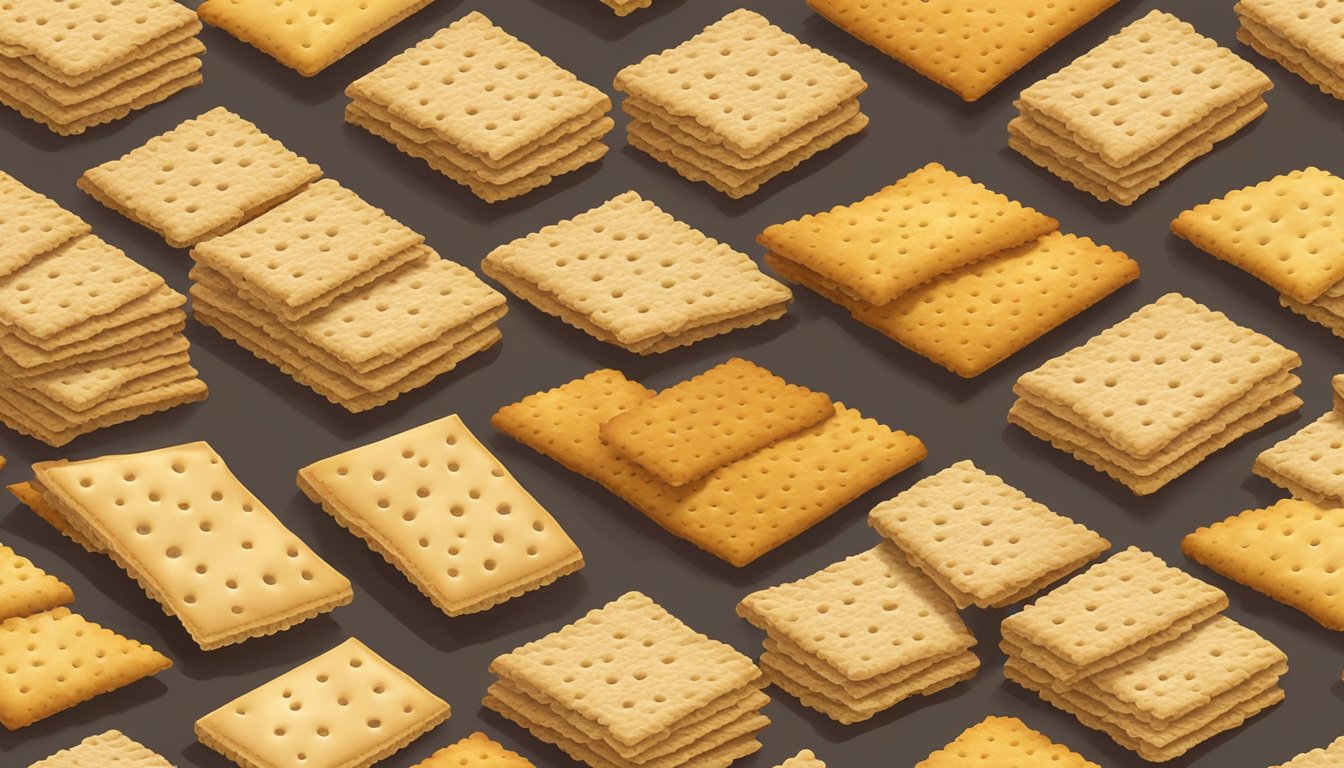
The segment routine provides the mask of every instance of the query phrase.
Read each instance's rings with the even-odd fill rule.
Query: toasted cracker
[[[1292,485],[1288,490],[1302,489],[1311,493],[1307,498],[1320,506],[1344,507],[1344,414],[1332,410],[1291,436],[1262,452],[1256,459],[1252,471],[1277,483],[1280,478]]]
[[[416,764],[413,768],[503,768],[535,768],[533,763],[490,738],[484,733],[477,731],[444,748],[438,750],[422,761]]]
[[[649,7],[652,5],[653,0],[600,0],[606,5],[618,16],[625,16],[637,10]]]
[[[914,768],[995,768],[1034,765],[1044,762],[1059,768],[1101,768],[1096,764],[1060,744],[1053,742],[1043,734],[1032,729],[1015,717],[991,716],[962,732],[955,740],[917,764]]]
[[[87,737],[74,747],[63,749],[49,757],[32,764],[29,768],[126,768],[175,768],[165,758],[116,730],[110,730],[99,734]]]
[[[28,56],[69,77],[87,76],[110,68],[128,59],[138,58],[142,48],[162,37],[186,28],[198,33],[200,26],[193,11],[172,0],[88,0],[84,2],[55,4],[41,0],[13,0],[0,23],[0,53],[10,57]]]
[[[35,258],[91,231],[90,226],[76,215],[64,209],[53,200],[29,188],[13,176],[0,170],[0,276],[9,275]]]
[[[43,612],[68,604],[74,600],[74,594],[70,587],[58,578],[48,573],[4,544],[0,544],[0,621]]]

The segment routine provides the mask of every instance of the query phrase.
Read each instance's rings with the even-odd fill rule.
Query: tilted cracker
[[[600,440],[600,424],[647,401],[653,393],[614,370],[599,370],[585,377],[502,408],[491,419],[496,428],[572,470],[603,485],[644,513],[666,530],[739,567],[749,563],[815,525],[884,480],[921,460],[927,452],[919,439],[877,423],[836,402],[835,416],[680,488],[671,488],[626,459]],[[810,490],[803,496],[795,491],[804,486]]]
[[[847,294],[873,304],[884,305],[912,288],[950,270],[985,258],[999,251],[1022,244],[1057,229],[1058,221],[990,190],[933,162],[861,201],[765,228],[757,240],[776,255],[799,264],[841,285]]]
[[[1332,70],[1276,32],[1249,17],[1242,8],[1238,13],[1241,25],[1236,34],[1238,41],[1249,46],[1258,53],[1277,62],[1286,69],[1313,85],[1326,94],[1338,99],[1344,99],[1344,68]],[[1240,9],[1240,5],[1233,7]]]
[[[1321,506],[1344,507],[1344,414],[1332,410],[1294,434],[1264,451],[1256,459],[1252,471],[1277,483],[1281,477],[1294,487],[1308,490],[1311,500]]]
[[[91,231],[90,226],[76,215],[66,210],[53,200],[29,188],[8,173],[0,170],[0,276],[8,275],[37,257]]]
[[[818,712],[843,725],[851,724],[869,719],[874,713],[865,711],[857,712],[844,704],[838,703],[806,687],[772,667],[763,665],[763,669],[769,682],[795,698],[803,705]],[[920,690],[910,692],[910,695],[931,696],[973,678],[977,670],[971,669],[961,674],[950,677],[941,677]],[[965,666],[978,666],[974,654],[967,653],[963,655],[972,661]]]
[[[1003,607],[1005,598],[1018,598],[1024,586],[1038,584],[1043,577],[1059,578],[1108,549],[1111,543],[1087,528],[1051,511],[994,475],[987,474],[968,461],[961,461],[914,484],[911,488],[872,509],[868,522],[882,535],[892,540],[912,563],[946,590],[961,609],[973,604],[982,608]]]
[[[74,600],[74,594],[70,587],[58,578],[48,573],[0,542],[0,621],[11,618],[39,613],[68,604]]]
[[[1271,768],[1332,768],[1339,765],[1341,760],[1344,760],[1344,737],[1340,737],[1326,747],[1313,750],[1299,755],[1286,763]]]
[[[1225,576],[1306,614],[1326,628],[1344,631],[1344,574],[1339,570],[1340,530],[1344,528],[1344,509],[1324,509],[1305,501],[1284,499],[1267,508],[1249,510],[1189,534],[1182,541],[1182,550],[1188,557]]]
[[[134,56],[143,45],[185,27],[200,30],[194,11],[172,0],[84,0],[53,3],[42,0],[14,0],[0,22],[0,52],[9,57],[30,56],[68,76],[76,77],[106,69],[125,57]]]
[[[1046,763],[1059,768],[1101,768],[1098,765],[1029,727],[1016,717],[991,716],[964,731],[952,742],[917,764],[914,768],[1028,768]]]
[[[771,444],[834,415],[835,410],[829,396],[787,382],[762,367],[740,358],[735,358],[663,391],[648,401],[601,424],[599,433],[604,443],[671,486],[681,487]]]
[[[31,616],[10,618],[0,623],[0,695],[0,725],[14,731],[105,693],[113,691],[169,668],[173,662],[152,648],[127,638],[60,607]]]
[[[176,616],[204,650],[275,632],[349,602],[354,597],[349,582],[314,553],[243,486],[208,445],[200,442],[142,453],[71,462],[43,462],[34,465],[35,480],[50,502],[85,539],[98,543],[170,615]]]
[[[776,768],[826,768],[826,764],[816,757],[812,750],[804,749],[793,757],[787,759],[782,763],[774,767]]]
[[[283,768],[301,763],[339,768],[365,768],[391,755],[450,717],[449,705],[359,641],[351,637],[330,650],[231,701],[197,720],[194,729],[201,743],[246,768]]]
[[[175,768],[165,758],[116,730],[111,730],[103,733],[87,737],[74,747],[63,749],[49,757],[32,764],[29,768],[122,768]]]
[[[416,764],[413,768],[496,768],[535,768],[533,763],[490,738],[484,733],[477,731],[435,752],[424,760]]]
[[[1344,20],[1328,2],[1324,3],[1317,0],[1239,0],[1234,9],[1243,20],[1248,18],[1271,29],[1287,42],[1330,71],[1344,78]]]
[[[851,697],[843,687],[824,678],[809,666],[786,656],[767,651],[760,656],[759,664],[772,683],[799,699],[801,703],[843,724],[851,724],[867,720],[913,696],[930,696],[973,677],[980,666],[978,656],[966,650],[916,672],[900,682],[862,697]]]

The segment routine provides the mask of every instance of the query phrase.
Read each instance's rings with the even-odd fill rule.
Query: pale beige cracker
[[[614,87],[627,95],[659,106],[675,115],[691,117],[708,129],[725,146],[745,158],[754,157],[793,132],[813,122],[864,91],[867,86],[859,72],[824,52],[805,44],[751,10],[735,10],[684,43],[621,69],[615,77]]]
[[[1248,20],[1269,29],[1313,61],[1318,62],[1324,69],[1344,77],[1344,20],[1332,3],[1319,0],[1241,0],[1233,7],[1243,23]]]
[[[71,106],[66,106],[52,100],[39,91],[22,82],[0,75],[0,89],[10,106],[31,119],[42,123],[58,134],[72,135],[130,112],[147,99],[152,103],[162,99],[154,98],[154,94],[181,91],[180,84],[192,80],[199,81],[202,63],[199,57],[189,57],[170,64],[119,85],[85,102]]]
[[[55,133],[62,136],[78,135],[93,127],[118,120],[137,110],[143,109],[163,101],[182,90],[201,84],[204,80],[198,72],[169,81],[158,87],[135,97],[131,101],[117,105],[70,123],[54,122],[42,112],[31,107],[27,102],[13,96],[5,88],[0,88],[0,103],[18,112],[26,118],[42,124]]]
[[[1029,241],[1057,229],[1059,222],[933,162],[858,202],[766,228],[756,239],[775,255],[805,267],[836,283],[848,295],[876,305],[884,305],[903,293],[943,273]]]
[[[72,78],[109,69],[123,59],[138,57],[141,47],[185,27],[200,28],[192,10],[172,0],[89,0],[55,3],[38,0],[13,0],[0,21],[0,53],[9,56],[28,56]]]
[[[118,409],[106,411],[104,415],[74,424],[52,426],[50,421],[45,422],[35,419],[32,414],[36,404],[17,395],[11,390],[0,389],[0,420],[12,429],[40,440],[54,447],[59,447],[84,434],[106,427],[127,422],[181,405],[202,400],[208,395],[208,387],[198,379],[191,379],[156,390],[139,393],[122,401]]]
[[[15,65],[24,67],[43,79],[38,84],[50,81],[66,87],[77,88],[95,83],[101,79],[160,54],[171,47],[194,40],[202,28],[198,18],[190,18],[182,25],[153,39],[135,50],[107,64],[104,68],[92,70],[78,75],[71,75],[49,66],[36,57],[18,49],[7,49],[0,43],[0,56],[14,61]]]
[[[1344,69],[1337,71],[1331,70],[1302,50],[1270,29],[1253,20],[1244,13],[1238,13],[1242,26],[1237,31],[1237,39],[1265,57],[1275,61],[1310,84],[1315,85],[1321,92],[1338,99],[1344,99]]]
[[[969,461],[961,461],[927,478],[870,511],[868,521],[883,536],[893,541],[916,567],[940,584],[952,588],[948,593],[961,609],[973,604],[983,608],[1005,606],[1004,599],[1020,595],[1022,589],[1050,576],[1061,578],[1078,565],[1094,558],[1111,547],[1108,541],[1086,527],[1056,513],[994,475],[987,474]]]
[[[25,379],[22,383],[26,389],[76,411],[85,410],[133,387],[142,377],[190,364],[189,343],[185,337],[179,336],[150,349],[129,353],[121,359],[113,358],[89,368],[53,372],[44,376]]]
[[[1280,293],[1279,300],[1281,305],[1331,331],[1334,335],[1344,338],[1344,316],[1325,306],[1324,302],[1334,300],[1330,299],[1318,300],[1317,304],[1308,304],[1300,302],[1290,296]]]
[[[619,455],[600,439],[600,424],[647,401],[654,393],[608,368],[500,409],[491,420],[496,428],[620,496],[666,530],[735,565],[744,566],[825,519],[872,487],[925,457],[927,451],[917,438],[862,417],[859,413],[836,402],[836,415],[682,488],[670,488]],[[804,496],[794,491],[803,487],[810,489]]]
[[[51,756],[32,764],[29,768],[175,768],[165,758],[116,730],[110,730],[84,739],[76,746],[61,750]]]
[[[197,371],[187,363],[143,376],[117,395],[80,411],[68,407],[40,392],[16,386],[0,387],[7,399],[22,405],[26,419],[54,431],[63,431],[73,427],[99,423],[104,419],[135,406],[170,398],[183,392],[199,392],[204,396],[204,385],[197,377]]]
[[[181,332],[185,324],[185,313],[180,309],[172,309],[157,314],[137,323],[111,327],[86,339],[51,351],[26,343],[13,335],[0,333],[0,367],[19,378],[39,375],[104,358],[162,341]]]
[[[0,623],[0,658],[4,659],[3,673],[0,677],[0,725],[11,731],[34,723],[102,694],[116,690],[171,667],[173,662],[152,648],[127,638],[60,607],[31,616],[10,618]]]
[[[201,743],[246,768],[284,768],[300,763],[337,768],[365,768],[388,757],[445,721],[451,713],[447,703],[353,637],[332,649],[225,704],[196,721],[195,732]]]
[[[113,329],[119,329],[116,333],[123,333],[150,318],[183,306],[186,302],[186,297],[164,284],[156,289],[125,304],[110,312],[42,338],[37,337],[17,326],[9,326],[6,330],[20,341],[48,352],[55,352]]]
[[[1059,768],[1099,768],[1101,767],[1061,744],[1055,743],[1043,734],[1032,729],[1016,717],[991,716],[968,728],[944,748],[936,751],[917,764],[914,768],[1026,768],[1030,766],[1047,764]]]
[[[679,221],[633,192],[627,192],[589,211],[492,250],[482,262],[482,270],[492,277],[506,273],[537,288],[561,305],[616,338],[623,347],[680,333],[789,302],[790,289],[763,274],[749,257]]]
[[[1306,489],[1311,493],[1312,501],[1324,501],[1323,506],[1344,507],[1344,414],[1332,410],[1292,435],[1259,454],[1252,468],[1253,472],[1276,482],[1276,478],[1287,479],[1293,487]]]
[[[101,74],[86,82],[72,86],[47,76],[20,60],[0,55],[0,74],[11,80],[18,81],[40,92],[50,100],[67,107],[76,105],[97,97],[121,84],[184,59],[199,56],[205,52],[205,47],[196,37],[189,37],[171,44],[158,51]]]
[[[1248,95],[1268,91],[1273,83],[1256,68],[1171,14],[1154,10],[1059,71],[1024,90],[1016,103],[1068,126],[1077,145],[1102,157],[1112,166],[1123,166],[1158,148],[1220,106],[1243,101]]]
[[[1328,508],[1333,508],[1341,506],[1340,501],[1325,497],[1314,491],[1298,485],[1290,479],[1265,467],[1253,468],[1253,473],[1261,476],[1278,486],[1289,492],[1290,496],[1295,499],[1305,500],[1319,507]]]
[[[482,732],[478,731],[438,750],[412,768],[536,768],[532,762],[495,741]]]
[[[1336,768],[1344,758],[1344,736],[1325,747],[1312,750],[1301,754],[1285,763],[1271,768]]]
[[[871,714],[864,712],[856,712],[845,705],[833,701],[805,687],[773,668],[765,667],[765,673],[770,682],[788,693],[805,706],[821,713],[841,724],[851,724],[871,718]],[[959,675],[939,679],[911,695],[931,696],[973,678],[977,672],[974,668]],[[973,654],[968,655],[974,659]]]
[[[600,438],[623,456],[673,487],[681,487],[771,444],[833,416],[835,411],[829,396],[789,383],[760,366],[738,357],[664,390],[644,403],[599,425]]]
[[[58,578],[42,569],[0,542],[0,621],[47,611],[68,604],[74,600],[74,594],[70,587]]]
[[[9,275],[35,258],[91,231],[90,226],[76,215],[64,209],[53,200],[29,188],[8,173],[0,170],[0,276]]]
[[[816,674],[811,668],[788,657],[766,651],[757,662],[774,683],[799,698],[802,703],[843,724],[865,721],[916,695],[930,695],[972,677],[981,666],[975,653],[964,651],[915,673],[898,683],[863,697],[852,697],[840,686]]]

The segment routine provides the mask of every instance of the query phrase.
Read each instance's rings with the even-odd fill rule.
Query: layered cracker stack
[[[608,149],[601,139],[613,128],[610,98],[493,23],[480,12],[472,12],[351,84],[345,92],[352,100],[345,110],[346,121],[384,139],[491,203],[522,195],[602,158]]]
[[[617,72],[614,87],[626,95],[621,107],[631,117],[626,129],[629,144],[668,166],[687,179],[704,182],[735,200],[753,193],[770,180],[864,129],[869,120],[860,110],[858,97],[868,86],[859,73],[833,56],[803,43],[753,11],[742,9],[732,12],[683,44],[646,58]]]
[[[536,768],[532,762],[495,741],[482,732],[477,731],[435,752],[424,760],[416,764],[413,768]]]
[[[189,362],[189,344],[183,335],[185,299],[156,275],[89,231],[89,224],[0,171],[0,420],[12,429],[58,447],[80,435],[206,397],[207,388]]]
[[[0,544],[0,621],[42,612],[66,605],[74,600],[74,594],[71,588],[58,578],[42,569],[4,544]]]
[[[669,532],[740,568],[750,563],[828,517],[870,489],[925,457],[927,451],[917,438],[886,427],[829,398],[789,384],[756,365],[736,359],[657,394],[613,370],[603,370],[500,409],[491,421],[499,430],[620,496]]]
[[[118,768],[176,768],[160,755],[116,730],[110,730],[84,739],[77,745],[57,752],[49,757],[32,764],[29,768],[97,768],[101,766],[114,766]]]
[[[761,749],[756,737],[771,721],[759,711],[768,703],[761,671],[747,658],[729,646],[698,633],[643,594],[630,592],[551,634],[494,659],[489,670],[499,678],[488,689],[484,705],[563,751],[575,761],[597,768],[621,768],[701,766],[720,768]]]
[[[1306,500],[1317,506],[1331,508],[1344,507],[1344,407],[1338,406],[1294,434],[1259,454],[1254,462],[1252,471],[1288,491],[1294,498]]]
[[[929,696],[974,676],[981,663],[971,649],[977,641],[962,621],[952,600],[932,581],[909,563],[896,545],[886,542],[869,551],[843,560],[805,578],[752,593],[737,605],[738,614],[767,633],[760,664],[770,682],[797,698],[803,704],[843,724],[864,721],[915,695]]]
[[[1139,495],[1152,494],[1238,438],[1303,405],[1296,392],[1300,379],[1291,372],[1302,364],[1298,354],[1181,295],[1172,292],[1083,344],[1020,376],[1013,389],[1018,398],[1009,411],[1007,420],[1120,482]]]
[[[1082,237],[1058,233],[1058,221],[995,192],[934,162],[858,202],[766,228],[757,240],[769,250],[764,259],[775,271],[847,309],[855,319],[962,377],[975,377],[1138,277],[1139,266],[1126,255]]]
[[[1340,737],[1326,747],[1317,749],[1301,754],[1289,761],[1270,768],[1330,768],[1344,763],[1344,737]]]
[[[1015,104],[1021,114],[1008,123],[1009,146],[1043,168],[1099,200],[1128,205],[1264,113],[1267,107],[1262,95],[1273,87],[1271,81],[1253,66],[1171,14],[1154,10],[1061,70],[1024,90]]]
[[[200,55],[206,50],[197,38],[202,26],[195,13],[175,0],[14,0],[5,3],[0,19],[0,102],[61,135],[77,135],[92,127],[115,121],[202,82]]]
[[[1335,98],[1344,100],[1344,18],[1337,4],[1328,0],[1240,0],[1234,7],[1241,25],[1237,32],[1237,39]]]
[[[1247,719],[1284,699],[1278,680],[1288,669],[1284,653],[1253,631],[1220,614],[1229,605],[1225,593],[1133,547],[1092,568],[1003,621],[1001,649],[1006,653],[1005,676],[1150,762],[1163,762],[1180,756],[1214,736],[1242,725]]]
[[[1101,768],[1098,765],[1025,725],[1022,721],[1014,717],[991,716],[961,733],[955,740],[917,764],[914,768],[1025,768],[1048,765],[1057,768]]]

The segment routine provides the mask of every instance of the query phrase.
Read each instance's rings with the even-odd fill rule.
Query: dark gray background
[[[99,234],[186,291],[189,258],[75,189],[77,175],[216,105],[227,105],[426,237],[444,256],[474,267],[489,249],[632,188],[703,231],[758,257],[754,237],[765,225],[858,199],[935,159],[1061,219],[1062,228],[1126,251],[1142,264],[1143,278],[976,380],[963,381],[851,321],[843,312],[801,289],[786,318],[647,359],[597,342],[516,300],[503,322],[504,342],[434,383],[368,414],[349,415],[195,322],[188,325],[194,361],[212,390],[209,400],[96,433],[57,451],[0,429],[5,484],[26,479],[31,461],[144,450],[206,438],[250,489],[355,584],[354,604],[276,636],[204,654],[111,561],[85,553],[20,507],[0,502],[0,538],[74,586],[78,612],[169,653],[173,670],[15,733],[0,733],[0,764],[19,767],[108,727],[122,729],[182,766],[220,768],[228,762],[194,742],[193,719],[354,634],[452,703],[453,719],[384,763],[403,768],[479,728],[542,765],[569,765],[564,756],[480,707],[490,659],[630,589],[643,590],[694,627],[756,656],[762,636],[733,613],[746,592],[807,574],[878,541],[864,519],[868,508],[955,461],[969,457],[1039,500],[1105,534],[1117,547],[1138,544],[1229,589],[1232,615],[1282,646],[1291,658],[1286,703],[1230,735],[1222,735],[1171,765],[1262,768],[1344,734],[1341,638],[1300,615],[1183,560],[1179,537],[1198,526],[1279,498],[1278,489],[1248,473],[1255,454],[1329,409],[1329,376],[1341,369],[1342,340],[1279,307],[1271,289],[1173,238],[1167,224],[1179,211],[1238,187],[1314,163],[1340,172],[1342,105],[1236,43],[1232,0],[1157,3],[1125,0],[971,106],[830,26],[798,0],[655,0],[654,7],[619,20],[596,0],[441,0],[310,80],[214,29],[206,28],[205,84],[126,120],[66,139],[0,109],[0,167],[88,219]],[[591,83],[607,89],[618,68],[683,40],[740,4],[756,8],[788,31],[858,67],[871,85],[862,102],[873,123],[865,134],[817,157],[743,201],[732,201],[626,148],[618,126],[607,159],[515,201],[489,206],[419,162],[342,121],[345,84],[475,8]],[[925,439],[931,455],[805,535],[739,571],[670,536],[613,496],[492,430],[488,417],[500,405],[609,365],[657,389],[668,385],[739,354]],[[1014,378],[1173,289],[1220,310],[1302,353],[1305,408],[1223,451],[1158,494],[1143,499],[1004,422]],[[295,470],[312,461],[456,411],[555,515],[584,550],[589,565],[576,576],[477,616],[446,619],[402,577],[305,499],[294,485]],[[1267,116],[1129,208],[1098,204],[1007,150],[1005,128],[1015,94],[1159,4],[1264,68],[1276,83]],[[1142,760],[1002,679],[996,613],[966,613],[985,665],[975,680],[928,699],[915,698],[864,724],[841,727],[773,689],[764,751],[738,765],[771,766],[807,746],[833,766],[910,766],[988,714],[1013,714],[1105,766],[1141,766]]]

